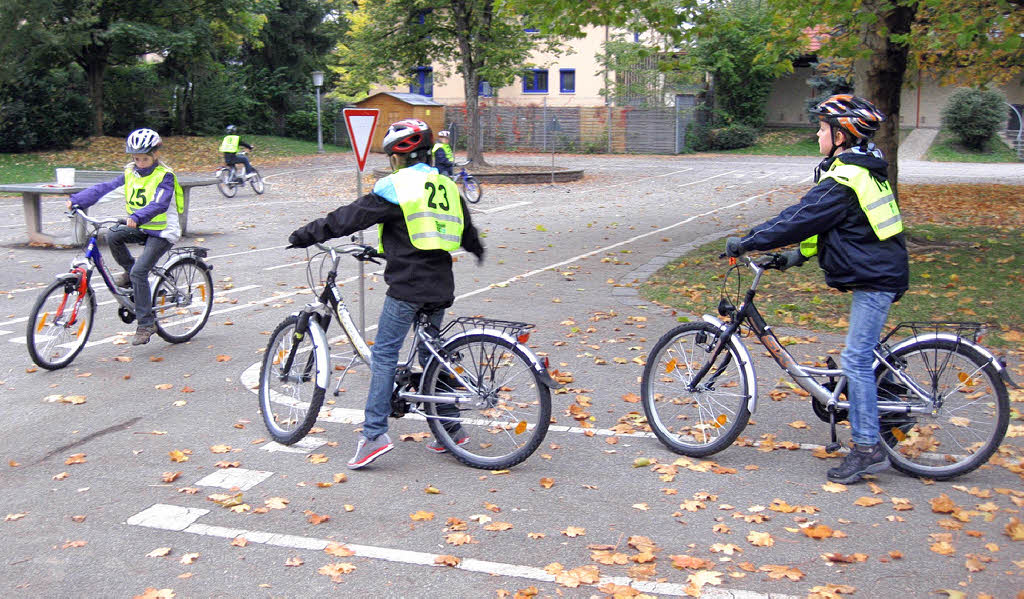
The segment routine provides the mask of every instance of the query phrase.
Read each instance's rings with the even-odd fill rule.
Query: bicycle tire
[[[294,331],[299,318],[292,314],[278,325],[271,336],[261,364],[259,384],[259,408],[266,428],[276,442],[286,445],[292,445],[307,435],[316,422],[327,389],[316,385],[316,373],[329,366],[318,364],[314,336],[308,333],[297,341],[296,356],[289,371],[301,366],[301,373],[297,375],[281,371],[296,342]]]
[[[463,197],[471,204],[475,204],[479,202],[483,193],[481,186],[474,177],[470,175],[466,175],[465,177],[460,178],[459,187]]]
[[[156,329],[159,336],[170,343],[180,343],[190,340],[205,326],[212,310],[214,293],[212,278],[207,265],[193,258],[183,258],[168,268],[157,282],[153,292],[152,304],[155,318]]]
[[[747,395],[754,382],[748,380],[736,350],[729,344],[718,359],[718,364],[705,375],[698,391],[687,391],[688,383],[705,362],[721,335],[720,328],[706,322],[691,322],[675,327],[660,338],[648,356],[642,378],[642,404],[649,426],[659,440],[674,452],[692,457],[703,457],[719,452],[733,443],[747,425],[750,415],[747,405]],[[714,386],[708,388],[709,380]]]
[[[71,363],[84,347],[91,332],[96,312],[96,302],[95,295],[91,287],[87,287],[74,320],[69,322],[70,311],[79,298],[78,279],[69,277],[54,281],[40,294],[34,304],[28,320],[26,332],[26,342],[29,354],[35,364],[48,370],[56,370],[64,367]],[[62,315],[56,320],[52,317],[60,310]],[[67,346],[67,354],[57,350]]]
[[[448,431],[441,420],[428,417],[428,423],[434,435],[456,459],[470,467],[493,470],[507,469],[527,459],[542,442],[550,424],[551,404],[550,390],[542,381],[527,353],[514,342],[496,335],[481,333],[458,337],[444,344],[441,352],[467,382],[477,385],[480,401],[458,407],[451,413],[437,403],[426,403],[425,410],[429,416],[445,416],[458,419],[460,424],[472,425],[472,430],[466,430],[471,439],[460,446],[451,436],[459,430]],[[439,361],[435,360],[428,365],[421,378],[421,391],[428,395],[451,393],[458,390],[458,383]]]
[[[237,188],[231,181],[232,171],[226,168],[222,168],[218,170],[216,175],[218,179],[217,187],[224,196],[230,198],[235,196],[237,192]]]
[[[259,172],[254,169],[254,176],[249,181],[252,188],[254,192],[258,195],[262,195],[265,191],[265,186],[262,178]]]
[[[947,480],[972,471],[984,464],[998,448],[1006,433],[1009,421],[1009,396],[1004,382],[990,360],[972,347],[947,339],[927,339],[911,343],[893,352],[893,360],[903,365],[903,371],[927,392],[941,394],[942,404],[935,412],[911,414],[880,413],[880,429],[883,445],[894,468],[907,474],[938,480]],[[920,404],[922,400],[893,378],[885,366],[880,366],[876,374],[879,381],[879,401],[897,401]]]

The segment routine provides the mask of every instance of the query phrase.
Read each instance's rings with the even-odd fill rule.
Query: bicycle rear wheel
[[[533,453],[542,441],[550,423],[551,405],[550,390],[542,382],[527,354],[515,344],[499,336],[487,334],[473,334],[451,340],[441,350],[459,375],[471,385],[472,402],[457,405],[426,403],[427,415],[445,419],[428,418],[429,425],[436,438],[461,462],[472,467],[492,470],[509,468],[523,461]],[[428,395],[465,395],[468,390],[459,385],[454,376],[435,360],[430,363],[421,378],[421,392]],[[459,445],[455,439],[461,437],[461,430],[469,435],[469,441]]]
[[[295,335],[298,316],[292,315],[281,322],[272,334],[261,364],[259,391],[259,406],[266,428],[276,442],[286,445],[294,444],[305,436],[315,423],[324,399],[326,388],[317,385],[316,376],[328,364],[319,364],[312,334]]]
[[[254,176],[250,180],[250,184],[254,192],[259,195],[263,194],[265,190],[264,182],[259,172],[254,169]]]
[[[172,343],[181,343],[187,341],[196,335],[206,323],[212,310],[213,302],[213,287],[211,275],[206,265],[192,258],[184,258],[167,269],[158,282],[153,292],[153,308],[156,319],[157,332],[161,338]]]
[[[971,347],[949,339],[926,339],[908,345],[894,352],[892,360],[902,365],[902,370],[930,399],[924,400],[901,383],[883,365],[878,369],[878,402],[898,402],[911,406],[928,407],[928,412],[911,414],[880,411],[880,428],[883,444],[894,467],[907,474],[941,480],[949,479],[971,471],[984,464],[997,449],[1006,434],[1009,417],[1009,396],[1004,382],[987,358]]]
[[[95,296],[91,287],[87,287],[84,294],[80,294],[78,278],[67,277],[53,282],[41,293],[31,311],[27,326],[26,340],[29,353],[34,363],[48,370],[54,370],[68,366],[85,346],[93,325],[96,306]]]
[[[233,171],[227,168],[223,168],[218,170],[216,175],[218,179],[217,187],[224,196],[229,198],[234,197],[237,191],[236,186],[232,184],[231,180]]]
[[[642,403],[649,425],[659,440],[676,453],[694,457],[703,457],[720,451],[732,444],[746,426],[750,415],[746,404],[751,384],[741,366],[740,357],[731,345],[722,352],[695,389],[689,389],[689,383],[707,361],[718,341],[721,330],[707,322],[693,322],[678,326],[661,337],[648,356],[642,379]]]
[[[473,176],[467,175],[460,179],[459,187],[463,197],[470,203],[474,204],[479,202],[482,196],[482,187]]]

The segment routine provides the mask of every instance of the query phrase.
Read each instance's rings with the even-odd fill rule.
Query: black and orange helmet
[[[872,137],[886,117],[874,104],[867,100],[850,94],[838,94],[832,96],[815,106],[810,112],[822,118],[834,128],[838,127],[846,133],[852,136],[855,141],[865,141]]]

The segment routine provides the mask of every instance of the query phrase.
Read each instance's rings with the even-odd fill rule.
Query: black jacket
[[[813,235],[818,234],[818,262],[824,271],[827,284],[842,291],[857,289],[895,292],[899,296],[909,288],[909,266],[904,234],[900,233],[885,240],[879,240],[873,231],[854,191],[830,178],[826,178],[817,184],[794,205],[787,207],[776,217],[752,229],[741,241],[743,251],[768,250],[799,242]],[[871,154],[849,151],[841,154],[841,162],[867,168],[875,178],[887,180],[887,162]],[[835,158],[822,162],[821,169],[825,172]]]
[[[449,159],[447,153],[441,148],[439,148],[433,152],[434,164],[440,174],[445,175],[451,178],[453,175],[453,171],[454,163]]]
[[[412,246],[401,207],[371,192],[361,197],[351,204],[337,208],[325,217],[313,221],[294,231],[289,238],[289,243],[298,247],[307,247],[315,242],[323,242],[333,238],[349,235],[377,224],[384,224],[381,240],[386,258],[385,281],[388,286],[387,294],[396,299],[412,303],[449,306],[454,300],[454,282],[451,253],[443,250],[420,250]],[[485,251],[477,231],[472,224],[469,209],[463,204],[464,228],[460,245],[481,260]]]

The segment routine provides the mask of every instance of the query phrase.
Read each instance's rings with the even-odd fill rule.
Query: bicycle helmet
[[[237,128],[234,124],[229,124],[225,129],[227,134],[234,134],[237,132]]]
[[[158,133],[151,129],[144,128],[133,131],[126,140],[125,152],[128,154],[148,154],[161,147],[162,141]]]
[[[837,127],[852,137],[855,143],[865,143],[880,127],[886,116],[874,104],[867,100],[850,94],[838,94],[830,97],[813,108],[811,113],[819,116],[828,122],[834,132]]]
[[[446,137],[450,138],[451,136],[450,131],[446,130],[442,130],[437,133],[438,137]]]
[[[389,155],[396,154],[406,154],[415,156],[419,149],[429,150],[433,142],[431,130],[426,123],[418,119],[405,119],[394,123],[389,127],[382,143],[383,150]]]

